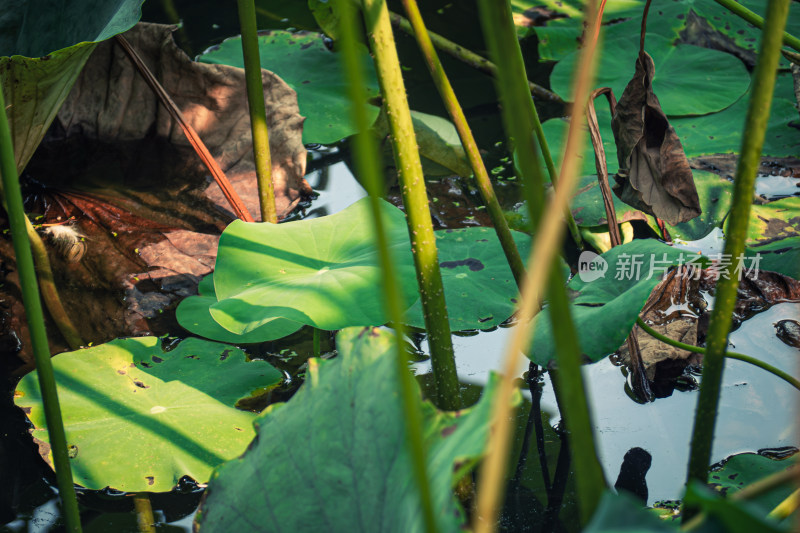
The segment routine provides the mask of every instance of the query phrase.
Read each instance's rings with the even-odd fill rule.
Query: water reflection
[[[599,459],[609,480],[615,480],[630,448],[638,447],[652,455],[652,463],[645,476],[648,502],[681,498],[698,391],[676,389],[672,395],[646,404],[634,403],[625,392],[626,376],[608,358],[583,368],[595,428]],[[800,393],[788,384],[770,374],[740,361],[727,360],[723,379],[716,433],[711,462],[715,463],[735,453],[763,449],[797,445],[796,407],[800,402]],[[800,303],[779,303],[747,321],[730,336],[731,349],[757,357],[794,375],[797,371],[798,350],[779,341],[774,325],[784,319],[796,319],[800,314]],[[501,328],[470,337],[453,336],[460,380],[464,383],[483,386],[490,370],[499,371],[503,351],[510,338],[511,328]],[[544,375],[541,401],[542,411],[550,426],[556,427],[560,419],[549,375]],[[429,360],[415,365],[417,375],[430,373]],[[531,401],[530,391],[522,390],[526,400]],[[427,352],[427,343],[423,341],[421,348]]]

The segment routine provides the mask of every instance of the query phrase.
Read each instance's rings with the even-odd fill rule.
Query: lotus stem
[[[497,79],[498,66],[487,59],[453,42],[434,32],[427,31],[432,46]],[[534,131],[537,137],[552,183],[557,179],[557,174],[538,114],[534,106],[533,110],[535,117],[533,124]],[[564,102],[559,96],[530,81],[526,79],[530,93],[535,97],[557,102]],[[412,22],[398,14],[390,12],[391,20],[394,25],[410,35],[418,35]],[[571,235],[579,248],[583,249],[583,242],[571,213],[567,211],[566,215]],[[424,51],[422,55],[427,55]]]
[[[354,137],[354,158],[356,167],[368,191],[382,276],[382,287],[386,309],[395,332],[395,353],[407,448],[410,453],[414,480],[426,531],[431,533],[437,530],[426,464],[422,415],[419,409],[413,378],[409,371],[407,354],[404,348],[404,328],[402,322],[404,310],[398,288],[396,269],[391,257],[383,219],[379,204],[384,189],[381,160],[374,137],[367,133],[371,126],[366,107],[366,79],[359,57],[355,38],[357,22],[353,7],[348,0],[335,0],[339,14],[342,36],[340,40],[343,64],[349,82],[347,87],[353,121],[361,134]]]
[[[726,8],[730,12],[762,30],[764,29],[764,18],[753,12],[735,0],[714,0],[719,4]],[[790,47],[799,52],[800,52],[800,39],[784,31],[782,34],[782,40],[783,44]]]
[[[320,330],[314,326],[312,335],[313,357],[319,357],[321,354]]]
[[[473,68],[485,73],[496,78],[497,72],[497,66],[489,60],[434,32],[428,31],[429,35],[432,42],[433,46]],[[528,81],[529,90],[535,97],[555,102],[563,103],[563,100],[556,94],[532,82]],[[412,24],[409,20],[394,12],[390,12],[391,23],[409,35],[414,35],[414,30]]]
[[[238,11],[239,15],[246,85],[250,116],[255,166],[258,186],[261,214],[263,222],[278,223],[273,184],[271,173],[272,168],[268,136],[257,31],[254,0],[237,0]]]
[[[798,473],[800,470],[796,466],[792,466],[784,470],[776,472],[746,486],[729,497],[731,501],[744,501],[751,500],[774,489],[782,486],[786,484],[798,481]],[[696,529],[705,522],[706,514],[701,512],[683,523],[680,528],[681,531],[692,531]],[[787,499],[792,498],[792,495]],[[778,507],[780,508],[783,502]]]
[[[42,299],[56,326],[71,349],[75,351],[86,344],[64,308],[59,295],[55,282],[50,261],[45,244],[29,220],[25,216],[25,227],[31,246],[37,276]]]
[[[209,171],[237,217],[246,222],[254,222],[253,218],[225,175],[195,130],[185,119],[175,103],[129,42],[121,35],[116,35],[115,39],[123,49],[151,89],[179,126],[192,147]]]
[[[140,533],[156,533],[155,520],[150,499],[148,493],[135,493],[133,496],[135,510],[137,517],[137,528]]]
[[[480,192],[516,282],[520,287],[525,275],[525,268],[503,212],[495,193],[489,176],[466,118],[432,43],[430,36],[424,25],[416,0],[403,0],[403,4],[409,20],[413,28],[413,32],[438,91],[456,128],[473,172]]]
[[[13,143],[7,116],[3,93],[0,89],[0,172],[2,176],[3,189],[20,280],[21,289],[37,370],[47,426],[64,518],[68,532],[81,532],[80,516],[72,476],[65,433],[60,408],[55,378],[51,361],[36,273],[26,225],[31,225],[25,214],[14,154]]]
[[[422,168],[387,8],[384,0],[363,0],[362,9],[391,131],[391,140],[405,207],[428,339],[439,408],[455,411],[461,407],[460,388],[457,377],[451,335],[432,222]]]
[[[559,180],[553,199],[548,203],[538,223],[534,211],[532,221],[537,228],[534,234],[534,244],[528,264],[539,268],[529,268],[524,282],[517,314],[519,321],[505,354],[503,374],[493,406],[491,444],[481,472],[473,529],[478,533],[496,529],[499,506],[502,499],[507,456],[511,438],[511,418],[513,411],[509,402],[515,387],[514,380],[521,370],[519,354],[530,346],[532,319],[539,309],[541,297],[553,270],[541,266],[554,264],[564,235],[562,219],[577,180],[577,157],[582,143],[584,103],[587,99],[593,74],[595,41],[590,41],[581,51],[575,77],[575,103]],[[533,107],[524,84],[524,69],[508,2],[482,0],[479,5],[484,34],[492,57],[499,63],[498,88],[503,104],[504,121],[508,135],[515,139],[529,206],[544,206],[541,173],[531,132]],[[564,402],[563,414],[569,431],[577,437],[569,439],[575,469],[582,523],[591,516],[606,485],[596,454],[583,383],[580,372],[566,385],[576,397]],[[575,346],[559,346],[559,367],[575,368]],[[596,22],[596,4],[590,1],[587,5],[587,19],[591,32]],[[561,318],[570,319],[554,315],[553,323],[558,324]],[[553,286],[564,290],[563,284],[552,282]],[[563,331],[556,331],[557,338],[562,338]]]
[[[759,54],[752,82],[752,92],[743,130],[745,134],[735,175],[732,208],[729,216],[730,222],[725,242],[724,255],[735,258],[743,256],[756,175],[760,162],[760,157],[771,106],[780,54],[781,38],[788,14],[790,0],[769,0],[766,21]],[[694,479],[705,483],[710,461],[725,355],[739,283],[732,264],[723,266],[711,314],[702,374],[702,378],[692,438],[687,482]]]
[[[728,358],[742,361],[758,367],[770,373],[783,380],[800,391],[800,381],[789,374],[767,363],[749,355],[727,351],[723,355]],[[701,347],[691,345],[680,342],[658,332],[647,324],[641,317],[638,317],[636,322],[638,326],[651,336],[666,344],[691,352],[706,355],[706,349]]]

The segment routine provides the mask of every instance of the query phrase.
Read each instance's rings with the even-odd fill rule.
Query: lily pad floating
[[[674,226],[668,226],[668,230],[671,236],[688,241],[698,240],[706,236],[716,227],[721,228],[730,210],[732,202],[733,184],[727,180],[707,171],[693,170],[694,183],[699,197],[702,213],[697,217],[687,222],[680,223]]]
[[[265,361],[247,362],[244,353],[233,347],[196,339],[186,339],[168,353],[162,349],[158,337],[116,339],[99,346],[58,355],[53,362],[68,444],[73,451],[72,470],[75,482],[89,489],[111,488],[132,492],[154,492],[170,490],[184,474],[202,482],[208,479],[214,467],[242,453],[254,436],[252,422],[256,414],[235,408],[238,401],[264,392],[281,381],[281,373]],[[17,405],[25,409],[35,427],[34,436],[47,441],[47,432],[37,375],[32,372],[22,379],[16,389]]]
[[[338,358],[326,361],[310,359],[306,382],[292,399],[278,409],[265,411],[255,422],[258,437],[242,457],[229,461],[215,470],[195,524],[204,532],[314,531],[323,520],[330,531],[422,531],[424,527],[406,444],[403,414],[398,397],[398,378],[391,333],[373,328],[346,328],[337,335]],[[490,421],[490,405],[496,380],[491,380],[478,405],[457,413],[439,412],[431,403],[421,401],[415,384],[416,403],[423,415],[427,467],[438,531],[461,531],[466,517],[452,491],[457,463],[469,465],[483,454]],[[457,475],[464,475],[468,469],[460,468]],[[298,512],[298,502],[302,502],[304,512]]]
[[[510,317],[515,308],[518,295],[518,289],[500,243],[493,228],[481,227],[441,230],[435,232],[437,246],[451,330],[485,329],[496,326]],[[421,302],[419,298],[405,314],[406,324],[420,328],[425,328]],[[524,261],[530,253],[531,237],[524,233],[512,231],[512,236]],[[566,265],[561,265],[566,272]]]
[[[766,245],[750,247],[746,248],[746,256],[759,257],[759,268],[763,270],[767,270],[781,273],[795,279],[800,279],[800,237],[793,237],[777,241]]]
[[[579,259],[579,275],[573,278],[566,287],[576,292],[570,305],[571,316],[574,321],[583,353],[593,362],[599,361],[618,349],[630,332],[640,311],[665,270],[671,266],[699,259],[698,255],[675,248],[652,239],[634,241],[614,248],[593,260],[601,267],[582,278],[580,268],[583,260]],[[527,356],[537,364],[545,366],[556,357],[555,343],[552,332],[552,322],[548,307],[544,307],[534,320],[532,345]],[[604,335],[596,335],[601,330]]]
[[[210,307],[211,316],[222,327],[236,334],[248,333],[278,317],[326,330],[337,330],[348,326],[381,325],[388,320],[382,301],[381,274],[372,228],[369,201],[366,197],[338,213],[323,217],[279,224],[232,222],[220,237],[214,280],[218,302]],[[410,306],[418,293],[405,216],[401,210],[384,201],[380,202],[389,244],[397,270],[404,306]]]
[[[110,38],[133,27],[141,16],[141,0],[122,0],[114,3],[101,0],[78,0],[64,3],[56,10],[48,0],[22,0],[3,7],[3,30],[0,35],[0,69],[3,73],[1,81],[13,138],[17,170],[23,169],[36,149],[97,43]]]
[[[750,82],[749,75],[743,63],[733,55],[718,51],[690,45],[673,45],[671,40],[659,35],[647,35],[646,50],[653,58],[655,65],[655,76],[653,80],[653,88],[665,113],[671,116],[702,115],[723,110],[738,100],[747,89]],[[619,99],[633,71],[639,45],[638,39],[631,39],[629,35],[625,37],[606,41],[597,69],[598,74],[595,84],[599,87],[610,86]],[[571,99],[571,83],[578,52],[574,52],[557,63],[551,75],[551,88],[567,100]]]
[[[595,99],[595,108],[601,135],[611,182],[613,185],[613,176],[618,168],[617,150],[613,133],[611,127],[611,116],[607,100],[602,97]],[[563,143],[569,128],[569,121],[559,118],[554,118],[546,121],[542,126],[545,136],[548,142],[548,146],[557,168],[563,158],[564,147]],[[582,175],[594,176],[596,182],[596,170],[594,150],[591,143],[587,140],[582,154],[578,156],[582,161],[579,171]],[[549,182],[549,175],[542,160],[543,177]],[[588,133],[588,127],[584,121],[584,128]]]
[[[800,197],[790,197],[764,204],[751,206],[751,212],[746,244],[750,246],[762,245],[792,237],[800,237]]]
[[[749,89],[737,102],[721,112],[699,117],[677,117],[670,121],[678,134],[688,157],[722,153],[738,153],[741,147],[742,131],[750,95]],[[762,152],[762,156],[781,157],[795,157],[800,151],[800,130],[789,124],[797,121],[797,112],[792,79],[790,75],[778,74]]]
[[[597,509],[582,533],[620,533],[624,532],[635,533],[674,533],[675,529],[667,521],[660,518],[650,509],[642,508],[641,502],[625,492],[615,494],[608,490],[603,493]]]
[[[592,227],[608,223],[602,195],[596,175],[589,175],[580,179],[576,192],[570,204],[571,211],[577,224],[583,227]],[[638,210],[621,201],[616,195],[612,193],[613,200],[618,222],[625,222],[633,220],[646,220],[646,215]]]
[[[748,501],[732,501],[722,497],[702,483],[693,480],[688,485],[683,500],[684,505],[693,507],[706,514],[706,520],[709,525],[708,529],[714,531],[724,531],[732,533],[748,533],[754,531],[761,533],[789,533],[792,529],[789,524],[783,525],[771,518],[767,517],[763,509],[755,504]]]
[[[303,143],[331,144],[356,133],[357,129],[350,119],[347,85],[339,55],[327,47],[322,34],[307,32],[272,31],[259,32],[259,53],[262,67],[275,73],[297,92],[300,113],[306,117],[303,133]],[[237,36],[228,39],[197,57],[202,62],[224,64],[243,68],[241,37]],[[359,46],[367,80],[367,92],[369,97],[377,96],[379,92],[374,67],[365,47]],[[377,117],[379,111],[377,107],[369,106],[370,121]]]
[[[302,324],[282,318],[276,318],[249,332],[241,334],[232,333],[215,322],[210,313],[209,308],[218,302],[213,285],[213,274],[205,277],[198,286],[198,295],[185,298],[178,306],[176,310],[176,318],[179,324],[187,330],[196,335],[209,339],[221,342],[241,344],[258,343],[282,338],[291,334],[301,328]]]
[[[708,482],[710,486],[729,497],[743,488],[768,476],[798,465],[796,453],[790,457],[781,459],[754,453],[741,453],[729,457],[710,472]],[[792,493],[793,489],[789,486],[782,486],[767,492],[754,500],[758,504],[768,513]]]

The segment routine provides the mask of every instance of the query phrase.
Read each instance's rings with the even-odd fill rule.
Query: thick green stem
[[[554,186],[557,180],[552,178],[557,173],[546,143],[542,143],[532,133],[544,139],[543,132],[536,108],[527,87],[527,77],[521,50],[515,33],[508,35],[497,34],[498,24],[507,25],[510,15],[510,7],[506,6],[507,2],[497,2],[489,12],[481,17],[489,51],[498,68],[496,73],[497,87],[501,102],[503,119],[510,146],[514,147],[518,162],[526,200],[529,208],[534,215],[530,220],[534,223],[541,215],[544,204],[544,196],[538,193],[545,187],[538,155],[540,148],[545,154],[545,160]],[[568,207],[564,213],[572,236],[579,248],[583,248],[583,241]],[[492,32],[488,30],[490,24],[497,29]]]
[[[754,357],[734,352],[726,351],[724,354],[725,357],[742,361],[758,367],[768,372],[785,381],[800,391],[800,381],[789,374],[773,366]],[[666,344],[691,352],[705,355],[706,351],[705,348],[683,343],[661,334],[645,323],[640,316],[637,320],[637,325],[651,336]]]
[[[135,493],[133,496],[135,510],[137,517],[137,525],[139,533],[156,533],[155,520],[150,499],[148,493]]]
[[[789,0],[769,0],[766,21],[758,60],[752,82],[752,92],[743,130],[744,134],[734,182],[733,200],[724,250],[725,257],[734,258],[731,262],[723,267],[717,287],[707,338],[707,348],[703,365],[702,380],[692,436],[688,477],[705,483],[710,460],[724,361],[739,282],[734,268],[737,258],[743,256],[756,175],[760,162],[760,156],[770,111],[780,53],[781,37],[788,13]]]
[[[764,26],[764,19],[735,0],[714,0],[732,13],[738,16],[753,25],[763,30]],[[790,47],[799,52],[800,52],[800,39],[784,31],[782,35],[782,43]]]
[[[71,349],[75,351],[86,344],[64,308],[58,293],[54,278],[50,261],[45,244],[29,220],[25,216],[25,227],[31,246],[42,299],[55,324]]]
[[[498,201],[489,176],[466,118],[435,50],[429,34],[424,25],[416,0],[403,0],[403,4],[420,48],[435,84],[456,128],[474,174],[478,187],[518,286],[520,286],[525,275],[525,269],[502,209]]]
[[[563,216],[577,180],[577,157],[582,145],[584,104],[588,96],[594,69],[594,41],[587,42],[580,54],[574,81],[575,102],[558,186],[552,199],[545,206],[541,174],[532,133],[532,103],[524,85],[524,69],[511,18],[511,11],[507,1],[482,0],[479,5],[486,40],[492,57],[499,64],[498,88],[503,106],[504,122],[508,135],[514,139],[530,206],[539,208],[531,217],[536,227],[527,276],[522,289],[518,313],[519,321],[506,352],[502,378],[493,407],[491,444],[482,469],[473,526],[476,532],[493,531],[496,527],[512,430],[510,420],[513,413],[507,402],[515,389],[514,380],[520,370],[519,354],[530,347],[532,319],[539,309],[541,297],[549,280],[552,268],[534,268],[554,264],[564,236]],[[591,516],[597,503],[595,497],[605,486],[599,464],[590,465],[597,462],[593,439],[571,443],[574,457],[582,455],[589,467],[575,470],[586,501],[581,501],[581,517]],[[591,426],[582,414],[568,412],[578,402],[587,403],[580,380],[569,383],[578,397],[565,404],[564,419],[573,421],[570,430],[584,436],[593,434]],[[559,345],[559,356],[565,359],[564,365],[571,367],[574,347]],[[586,15],[591,33],[596,23],[596,4],[589,1]],[[555,324],[570,317],[562,314],[553,318]],[[563,291],[563,283],[551,282]],[[557,339],[564,336],[563,331],[556,331]],[[544,211],[537,225],[537,215]]]
[[[491,76],[496,77],[497,73],[497,66],[489,60],[434,32],[428,32],[434,46],[438,49],[466,64]],[[532,82],[528,81],[529,91],[537,98],[563,103],[563,100],[556,94]],[[414,31],[411,22],[398,14],[390,12],[391,22],[397,27],[406,33],[414,35]]]
[[[390,254],[385,228],[379,205],[379,200],[384,189],[381,161],[374,137],[367,133],[371,126],[366,107],[365,77],[356,47],[356,18],[349,0],[336,0],[342,32],[341,49],[346,78],[349,82],[347,89],[354,123],[361,134],[354,137],[354,153],[355,163],[369,194],[376,243],[382,274],[382,287],[386,309],[395,330],[395,355],[400,387],[400,400],[403,408],[407,449],[410,453],[414,479],[419,497],[426,531],[431,533],[437,530],[426,466],[425,450],[422,432],[423,423],[414,387],[413,378],[408,367],[408,356],[404,348],[404,329],[402,323],[404,310],[399,292],[395,267]]]
[[[4,94],[0,89],[0,170],[19,276],[21,289],[37,370],[56,475],[65,523],[68,531],[77,532],[81,531],[80,516],[72,476],[65,433],[58,399],[56,383],[49,351],[35,268],[26,226],[29,222],[25,214],[15,160],[11,134],[5,108]]]
[[[434,32],[428,31],[427,33],[433,46],[471,66],[498,79],[498,66],[487,59],[472,52]],[[552,183],[555,184],[557,180],[557,171],[535,106],[533,106],[533,129],[538,141]],[[560,102],[564,102],[559,96],[531,82],[526,79],[530,93],[535,97]],[[412,22],[397,14],[391,12],[392,23],[407,33],[415,35],[419,33],[414,28]],[[584,247],[581,235],[570,211],[566,211],[565,215],[571,236],[580,249]]]
[[[558,350],[558,370],[555,374],[556,386],[559,391],[559,408],[562,413],[569,434],[568,441],[576,475],[575,477],[581,524],[586,524],[593,514],[607,486],[603,471],[597,456],[593,431],[593,425],[581,369],[583,359],[576,329],[572,319],[564,280],[558,265],[554,262],[548,288],[549,310],[552,318],[554,339]]]
[[[423,173],[388,13],[384,0],[363,0],[363,13],[380,85],[389,121],[393,151],[399,175],[408,224],[431,355],[431,360],[439,408],[453,410],[461,408],[460,391],[456,370],[450,329],[434,234]]]
[[[262,221],[274,223],[278,222],[271,171],[271,162],[259,51],[254,0],[237,0],[240,24],[247,93],[249,107],[255,164],[259,194]]]
[[[320,357],[321,353],[320,330],[317,328],[313,328],[312,341],[312,348],[314,357]]]

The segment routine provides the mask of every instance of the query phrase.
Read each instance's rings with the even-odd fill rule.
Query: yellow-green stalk
[[[6,113],[3,91],[0,89],[0,169],[6,206],[20,281],[21,291],[27,319],[40,387],[59,492],[62,503],[62,510],[67,530],[73,532],[81,532],[80,516],[72,476],[69,456],[50,354],[34,264],[26,226],[31,225],[25,214],[14,154],[12,137]]]
[[[390,127],[392,145],[407,217],[422,306],[431,354],[431,360],[436,387],[438,407],[449,410],[459,409],[461,405],[459,384],[457,377],[450,329],[434,234],[422,168],[387,8],[384,0],[363,0],[362,9]]]
[[[581,49],[573,83],[575,100],[558,187],[539,221],[517,314],[519,321],[506,351],[502,378],[493,407],[493,432],[481,473],[473,526],[475,532],[486,532],[495,530],[502,498],[508,451],[512,436],[510,399],[515,387],[514,380],[521,370],[520,354],[530,346],[532,319],[538,311],[553,270],[552,266],[560,248],[564,233],[562,215],[567,208],[577,180],[577,163],[584,139],[584,111],[594,73],[594,42],[590,41]],[[596,453],[581,371],[566,371],[580,367],[580,352],[575,350],[574,343],[564,343],[565,332],[557,325],[571,319],[564,313],[565,301],[551,290],[551,301],[556,304],[553,315],[558,351],[558,363],[565,371],[558,372],[559,389],[566,400],[561,407],[570,435],[569,443],[574,464],[581,522],[585,523],[593,513],[606,484]],[[479,5],[485,36],[491,55],[500,68],[498,88],[503,102],[505,122],[509,135],[524,142],[517,145],[522,174],[535,177],[539,169],[529,128],[531,112],[521,94],[525,90],[524,73],[508,1],[480,0]],[[526,187],[535,187],[526,196],[536,204],[543,204],[540,176],[538,180],[526,179]],[[588,2],[585,20],[589,22],[588,35],[592,35],[596,20],[596,3]],[[508,66],[501,65],[500,61],[508,61]]]
[[[271,163],[261,69],[258,42],[254,0],[237,0],[240,24],[246,85],[250,116],[254,156],[262,221],[267,222],[278,223],[273,184],[271,174]]]
[[[395,356],[400,384],[400,399],[403,409],[407,443],[426,530],[430,533],[437,530],[426,466],[424,442],[422,432],[423,423],[416,396],[413,381],[408,365],[408,356],[404,348],[403,307],[398,289],[397,277],[390,253],[379,203],[384,188],[380,156],[374,138],[367,133],[370,127],[366,106],[365,77],[357,51],[355,37],[357,29],[355,14],[348,0],[336,0],[336,8],[340,15],[340,24],[342,35],[340,41],[342,57],[345,70],[353,120],[360,134],[354,137],[354,153],[356,165],[369,194],[375,237],[382,273],[382,287],[386,309],[395,330]]]
[[[475,177],[478,187],[518,286],[522,283],[525,273],[524,265],[496,196],[489,176],[466,118],[435,50],[429,34],[424,25],[416,0],[403,0],[403,4],[417,41],[436,86],[455,126]]]
[[[783,33],[789,9],[789,0],[769,0],[767,14],[757,64],[753,75],[750,101],[743,129],[744,134],[734,181],[734,191],[723,255],[734,259],[731,264],[723,265],[717,287],[707,337],[700,392],[693,430],[687,483],[691,480],[706,481],[711,454],[724,362],[739,283],[736,267],[736,258],[743,257],[755,182],[772,101]]]

